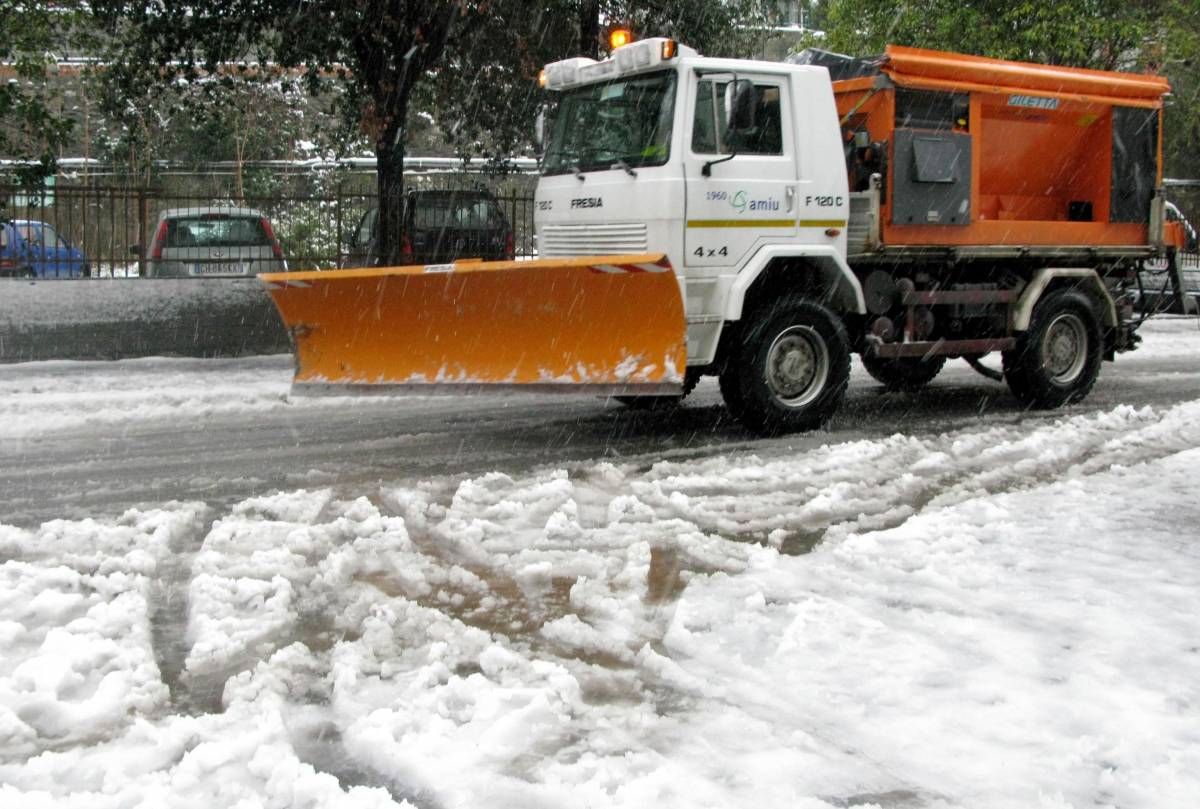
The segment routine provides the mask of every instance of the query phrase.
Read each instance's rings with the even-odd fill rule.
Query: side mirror
[[[545,130],[546,116],[546,109],[542,105],[538,110],[535,120],[535,137],[537,146],[540,152],[545,150],[545,140],[546,134]]]
[[[745,132],[755,129],[758,103],[756,90],[752,82],[744,79],[735,79],[726,86],[724,99],[726,116],[729,130],[733,132]]]

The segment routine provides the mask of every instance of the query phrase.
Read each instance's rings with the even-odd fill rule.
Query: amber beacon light
[[[610,50],[615,50],[631,43],[634,39],[630,29],[621,27],[616,27],[609,30],[609,40]]]

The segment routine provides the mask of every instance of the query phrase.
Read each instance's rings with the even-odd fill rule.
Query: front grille
[[[586,255],[640,254],[647,252],[647,229],[644,223],[620,224],[547,225],[542,228],[539,240],[539,254],[544,257]]]

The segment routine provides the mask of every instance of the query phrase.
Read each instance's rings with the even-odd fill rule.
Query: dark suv
[[[485,260],[511,260],[514,255],[513,230],[493,195],[485,191],[445,190],[410,191],[404,198],[401,264],[440,264],[466,258],[479,258]],[[379,255],[378,232],[378,208],[370,208],[364,216],[348,245],[343,267],[363,267],[376,265]]]

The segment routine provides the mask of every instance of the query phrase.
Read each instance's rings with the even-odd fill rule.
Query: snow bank
[[[199,420],[222,413],[253,413],[285,406],[291,378],[291,359],[285,356],[237,360],[190,360],[158,358],[105,363],[49,362],[6,366],[0,377],[0,440],[115,425],[133,425],[161,419]]]
[[[0,631],[18,653],[0,672],[0,803],[56,806],[500,806],[1029,807],[1188,807],[1200,791],[1200,605],[1193,471],[1200,460],[1200,401],[1164,409],[1120,407],[1108,412],[796,449],[782,442],[761,444],[757,453],[637,466],[606,463],[395,486],[349,498],[326,488],[247,499],[211,523],[188,569],[185,683],[212,680],[222,688],[221,711],[192,717],[173,711],[156,670],[148,623],[155,591],[136,584],[155,575],[176,525],[201,530],[195,507],[177,505],[116,522],[48,523],[35,533],[1,527]],[[103,697],[79,709],[77,687]]]
[[[0,297],[0,363],[64,358],[102,359],[173,354],[180,356],[230,356],[288,351],[290,341],[273,305],[258,279],[205,278],[116,280],[99,278],[75,279],[4,280]]]
[[[0,757],[25,755],[109,736],[137,717],[153,714],[165,705],[168,691],[161,681],[152,646],[149,614],[156,568],[177,535],[195,528],[204,508],[193,503],[170,511],[128,512],[115,524],[53,521],[32,532],[0,525],[0,553],[9,559],[0,565],[0,641],[6,651],[0,661]]]
[[[768,746],[801,768],[813,755],[813,739],[790,740],[793,729],[835,738],[839,749],[853,753],[864,793],[905,793],[965,806],[1188,806],[1200,792],[1200,738],[1195,732],[1200,694],[1200,657],[1195,642],[1200,561],[1190,526],[1200,517],[1200,507],[1180,496],[1190,488],[1200,451],[1192,449],[1144,464],[929,510],[892,529],[849,535],[803,559],[789,559],[764,548],[743,576],[700,580],[685,592],[664,645],[672,657],[686,659],[684,686],[703,671],[706,691],[757,716]],[[712,714],[688,718],[694,739],[708,739],[726,723],[728,708]],[[707,777],[720,781],[728,765],[713,763]],[[727,605],[747,605],[733,617]]]

